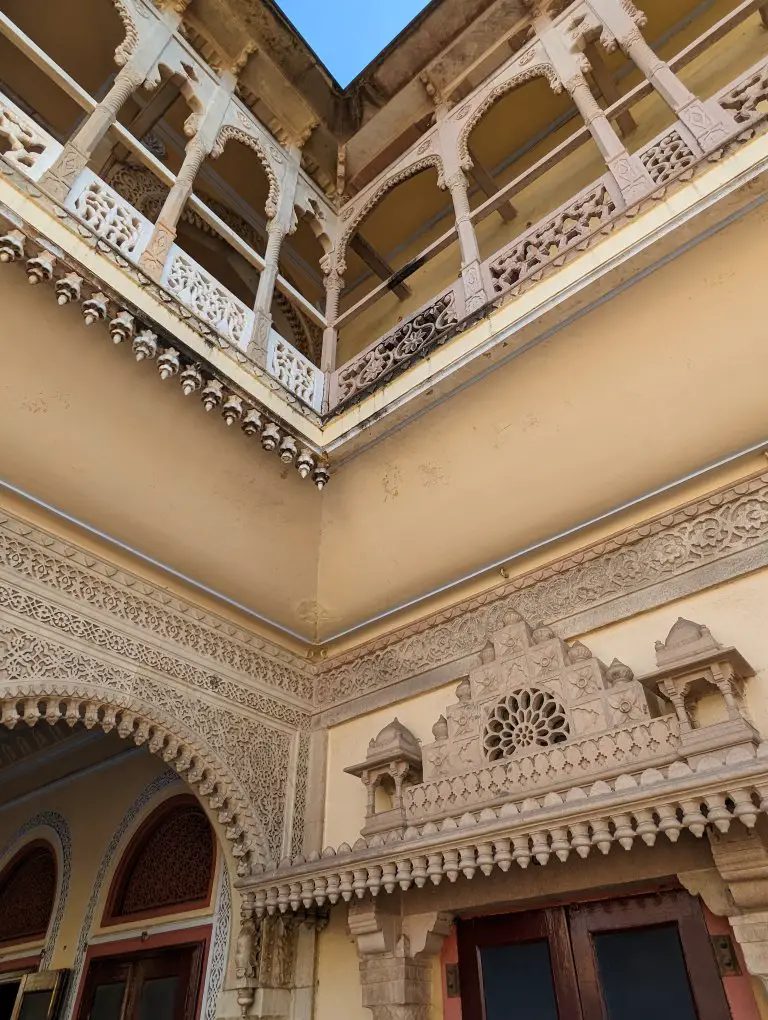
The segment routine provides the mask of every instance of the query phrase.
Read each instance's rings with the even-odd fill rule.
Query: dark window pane
[[[175,1014],[177,989],[179,985],[179,978],[175,976],[168,976],[145,980],[141,992],[139,1020],[172,1020]]]
[[[0,984],[0,1020],[10,1020],[14,1008],[19,985],[17,980],[12,982],[4,983]]]
[[[682,1020],[696,1020],[696,1013],[676,924],[668,924],[649,928],[597,933],[593,936],[604,1002],[609,1020]]]
[[[109,984],[103,984],[96,987],[93,1000],[93,1004],[89,1016],[89,1020],[119,1020],[125,987],[125,982],[117,982]]]
[[[488,946],[480,948],[480,965],[487,1020],[558,1020],[548,941],[542,940],[498,946]]]
[[[26,992],[22,998],[22,1002],[19,1014],[19,1020],[46,1020],[51,1002],[52,991],[51,989]]]

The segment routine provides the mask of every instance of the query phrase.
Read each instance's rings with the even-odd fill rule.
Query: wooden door
[[[194,944],[167,950],[98,959],[90,963],[77,1020],[195,1020],[201,980],[203,944]]]
[[[466,1020],[582,1020],[575,969],[569,939],[565,910],[559,908],[532,913],[475,919],[458,923],[458,940],[463,1016]]]

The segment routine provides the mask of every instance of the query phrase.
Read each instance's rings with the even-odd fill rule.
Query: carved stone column
[[[234,80],[230,79],[216,89],[207,108],[200,118],[199,126],[187,145],[183,162],[173,186],[170,190],[157,219],[150,239],[138,263],[150,277],[160,280],[168,255],[176,236],[176,227],[193,188],[196,177],[206,158],[212,150],[232,96]]]
[[[666,103],[687,128],[705,152],[718,147],[735,125],[731,116],[714,101],[702,102],[688,89],[663,60],[658,57],[642,35],[639,26],[645,23],[645,16],[631,5],[625,5],[619,0],[589,0],[591,6],[605,28],[602,38],[609,51],[617,45],[637,66]]]
[[[439,953],[444,937],[450,932],[450,915],[436,912],[403,918],[386,910],[392,907],[391,901],[376,900],[349,906],[349,929],[356,941],[359,955],[363,1005],[372,1011],[373,1020],[428,1020],[430,1010],[432,981],[432,958]]]
[[[142,84],[162,53],[172,33],[172,28],[166,23],[158,19],[151,19],[143,29],[143,33],[131,56],[118,73],[111,88],[70,140],[65,145],[59,157],[43,175],[40,182],[57,200],[64,201],[78,176],[86,166],[98,145],[115,122],[118,114],[123,105]]]
[[[266,363],[268,337],[272,322],[271,309],[275,286],[279,270],[279,258],[284,237],[296,229],[297,223],[294,206],[300,165],[301,151],[296,145],[287,150],[288,160],[280,185],[277,210],[274,217],[267,223],[268,239],[264,257],[265,265],[260,275],[254,308],[254,326],[247,352],[263,367]]]
[[[323,333],[321,364],[322,370],[327,373],[332,373],[336,367],[338,331],[336,327],[339,311],[340,296],[344,286],[343,273],[346,269],[346,265],[343,260],[338,264],[331,261],[334,256],[333,250],[320,261],[324,274],[324,284],[326,292],[326,306],[325,313],[327,325]]]
[[[625,201],[631,205],[654,190],[654,182],[639,158],[629,154],[618,135],[593,95],[583,72],[589,67],[586,57],[571,50],[561,34],[561,29],[553,24],[546,16],[541,16],[534,21],[534,29],[565,88],[571,96],[598,148]]]
[[[441,102],[436,109],[439,144],[445,181],[452,200],[461,256],[461,273],[464,290],[467,313],[472,313],[487,303],[488,299],[483,286],[480,264],[480,252],[471,216],[468,194],[468,183],[461,166],[456,132],[449,129],[448,106]]]

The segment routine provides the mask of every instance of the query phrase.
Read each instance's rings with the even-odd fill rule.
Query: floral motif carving
[[[568,251],[595,233],[608,227],[612,217],[617,213],[617,208],[603,180],[584,191],[556,212],[496,254],[487,264],[494,293],[500,294],[514,287],[527,278],[533,276],[546,265],[557,262]]]
[[[56,860],[52,848],[46,843],[39,842],[22,849],[0,874],[0,897],[3,907],[0,917],[0,945],[9,943],[42,940],[46,935],[55,903],[57,880]]]
[[[746,74],[739,79],[738,83],[719,95],[718,100],[721,107],[731,112],[738,124],[749,124],[768,112],[768,61],[763,61],[755,66]]]
[[[217,812],[235,856],[243,861],[245,871],[251,852],[262,858],[279,851],[283,837],[284,794],[288,776],[290,737],[222,707],[211,713],[210,704],[126,670],[108,667],[90,657],[66,649],[4,623],[0,627],[0,697],[2,701],[2,724],[11,727],[45,721],[52,725],[60,721],[115,731],[163,758],[206,798]]]
[[[361,394],[371,387],[380,384],[388,378],[400,367],[409,364],[416,358],[451,337],[459,323],[455,290],[453,288],[399,324],[396,328],[338,371],[334,377],[335,389],[335,403],[341,404]]]
[[[76,186],[65,204],[79,215],[93,232],[108,243],[113,245],[128,257],[138,257],[141,245],[151,236],[152,224],[130,205],[116,192],[89,171],[85,171],[83,186]]]
[[[304,402],[318,410],[322,397],[323,376],[319,369],[305,358],[275,330],[271,330],[268,346],[267,359],[267,370],[288,390]]]
[[[330,661],[317,680],[317,704],[322,707],[373,691],[480,650],[492,634],[502,628],[505,612],[512,607],[530,618],[555,620],[626,597],[700,567],[709,567],[723,558],[743,550],[753,549],[768,540],[768,474],[753,479],[746,486],[727,490],[701,502],[686,505],[678,512],[653,521],[641,531],[632,529],[615,535],[609,544],[597,544],[580,553],[577,559],[565,558],[523,576],[485,596],[471,600],[438,617],[430,616],[417,624]]]
[[[569,729],[564,710],[550,692],[536,688],[524,688],[512,692],[501,699],[488,713],[483,733],[483,748],[488,761],[500,760],[531,748],[550,746],[568,739]]]
[[[176,247],[170,259],[161,281],[178,300],[225,338],[242,347],[247,343],[252,314],[246,305],[220,284],[196,262]]]

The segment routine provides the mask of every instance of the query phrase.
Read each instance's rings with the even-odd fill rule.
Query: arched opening
[[[439,186],[437,165],[427,165],[378,195],[373,191],[371,208],[348,231],[346,249],[343,253],[346,262],[345,285],[340,304],[341,322],[336,363],[341,366],[415,312],[442,290],[455,282],[460,268],[459,241],[453,240],[432,257],[422,259],[422,253],[453,225],[453,209],[450,193]]]
[[[215,836],[205,813],[195,798],[189,794],[169,799],[155,810],[137,831],[123,855],[110,890],[102,923],[108,925],[195,910],[210,906],[213,886],[216,856]]]
[[[7,949],[12,945],[42,943],[46,936],[54,907],[57,885],[57,865],[55,852],[47,841],[35,840],[20,849],[0,874],[0,949]]]

